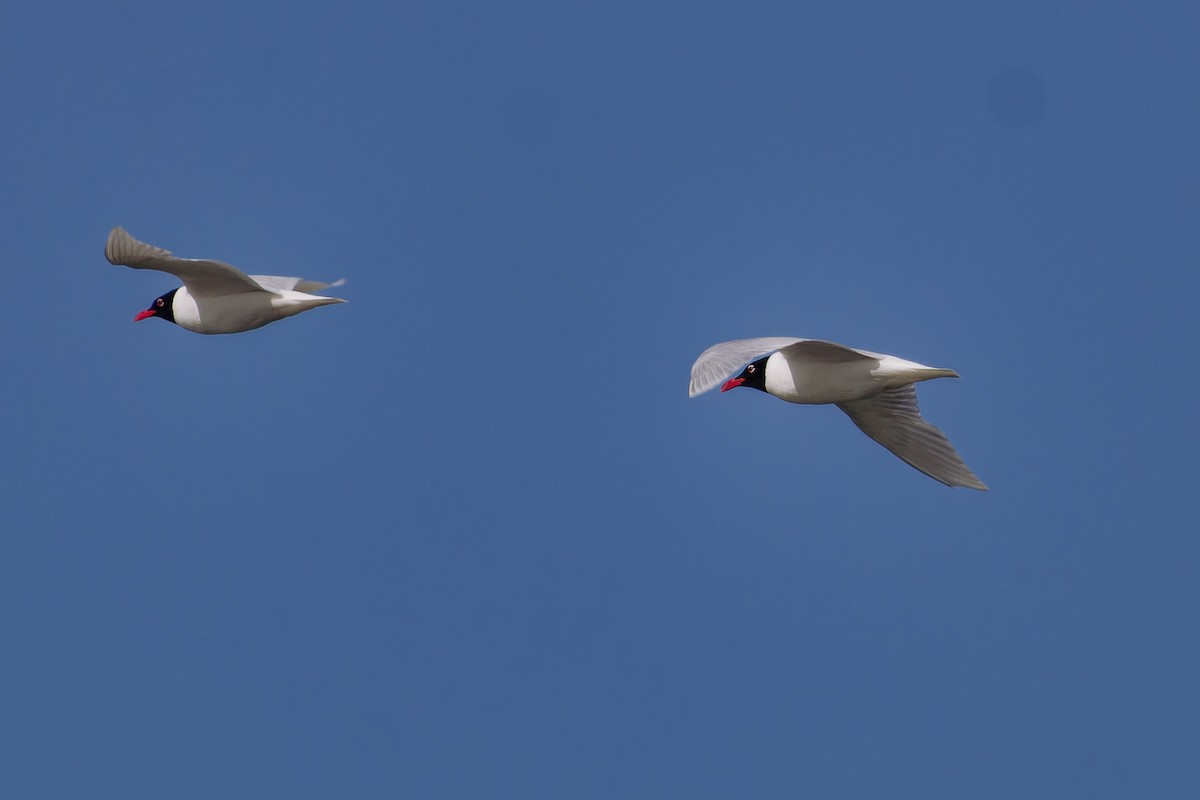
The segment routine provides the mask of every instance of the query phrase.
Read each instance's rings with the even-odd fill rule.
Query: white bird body
[[[830,363],[793,357],[789,359],[782,351],[776,351],[766,360],[765,387],[767,392],[785,401],[800,404],[833,404],[869,398],[886,389],[938,377],[958,377],[953,371],[933,368],[891,356],[860,351],[855,352],[870,356],[872,360],[856,360],[839,363]]]
[[[184,285],[176,291],[172,300],[173,321],[187,330],[205,334],[235,333],[255,329],[267,324],[319,306],[346,302],[340,299],[287,290],[280,292],[248,292],[214,297],[204,296],[194,297]]]
[[[706,350],[693,365],[689,393],[690,397],[707,392],[723,381],[722,392],[740,386],[755,388],[788,402],[802,404],[836,404],[866,434],[918,470],[947,485],[986,490],[986,485],[967,467],[943,433],[921,417],[913,384],[924,380],[959,376],[953,370],[931,367],[889,355],[857,349],[826,341],[785,337],[768,337],[723,342]]]
[[[251,330],[319,306],[342,303],[346,300],[310,293],[341,284],[310,281],[292,277],[249,275],[224,262],[209,260],[176,258],[168,251],[137,240],[119,226],[110,231],[105,253],[109,263],[140,269],[153,269],[174,275],[182,281],[182,286],[156,299],[151,307],[135,316],[136,321],[156,315],[198,334],[226,334]]]

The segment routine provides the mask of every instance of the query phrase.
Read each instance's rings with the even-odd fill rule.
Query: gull
[[[137,240],[119,226],[110,231],[104,254],[110,263],[138,269],[151,269],[169,273],[181,280],[183,285],[159,297],[146,309],[135,315],[135,321],[156,317],[172,322],[190,331],[203,334],[226,334],[251,330],[319,306],[347,302],[342,299],[313,294],[317,291],[343,284],[341,280],[330,284],[290,277],[249,275],[226,263],[213,260],[177,258],[167,250]]]
[[[987,487],[966,465],[944,434],[920,415],[914,383],[944,377],[960,377],[953,370],[931,367],[892,356],[821,340],[786,337],[765,337],[730,341],[714,345],[703,352],[692,366],[689,397],[700,395],[721,384],[721,392],[740,387],[753,388],[796,404],[835,404],[867,435],[911,466],[943,484],[987,491]]]

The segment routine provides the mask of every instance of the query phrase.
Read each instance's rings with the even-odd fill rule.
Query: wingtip
[[[154,258],[170,258],[172,254],[168,250],[154,246],[136,239],[121,226],[117,226],[112,229],[106,242],[105,253],[106,258],[111,264],[144,268],[147,259]]]
[[[113,265],[120,265],[120,247],[127,240],[132,238],[124,228],[120,226],[114,226],[111,230],[106,241],[105,252],[106,259]]]
[[[985,492],[989,492],[989,487],[963,463],[960,469],[953,474],[943,473],[931,476],[952,488],[965,488]]]

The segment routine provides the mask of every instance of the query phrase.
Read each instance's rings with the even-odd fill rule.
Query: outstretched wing
[[[914,468],[949,486],[960,486],[987,491],[987,487],[965,464],[943,432],[921,417],[913,383],[887,390],[871,398],[837,404],[860,430]]]
[[[714,345],[703,352],[692,366],[688,397],[694,397],[710,390],[735,374],[748,363],[777,350],[806,340],[793,337],[765,337],[730,341]]]
[[[233,266],[219,261],[176,258],[167,250],[153,246],[135,239],[120,227],[114,227],[108,238],[105,251],[106,259],[114,265],[122,265],[137,269],[151,269],[170,273],[181,280],[193,296],[208,297],[247,292],[259,292],[270,291]]]

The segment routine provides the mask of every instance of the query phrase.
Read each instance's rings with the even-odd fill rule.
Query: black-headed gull
[[[692,366],[689,396],[702,394],[722,383],[721,392],[741,386],[758,389],[788,402],[804,404],[836,404],[866,434],[914,468],[949,486],[960,486],[986,491],[986,485],[967,467],[943,433],[920,416],[914,382],[959,375],[952,370],[930,367],[888,355],[857,349],[826,341],[788,337],[765,337],[724,342],[706,349]]]
[[[342,281],[329,284],[290,277],[249,275],[221,261],[177,258],[168,251],[134,239],[122,227],[115,227],[109,234],[104,254],[110,263],[140,269],[151,269],[171,273],[185,284],[157,298],[150,307],[134,316],[135,321],[157,316],[191,331],[204,334],[223,334],[247,331],[319,306],[342,303],[342,299],[311,294],[316,291],[339,285]]]

